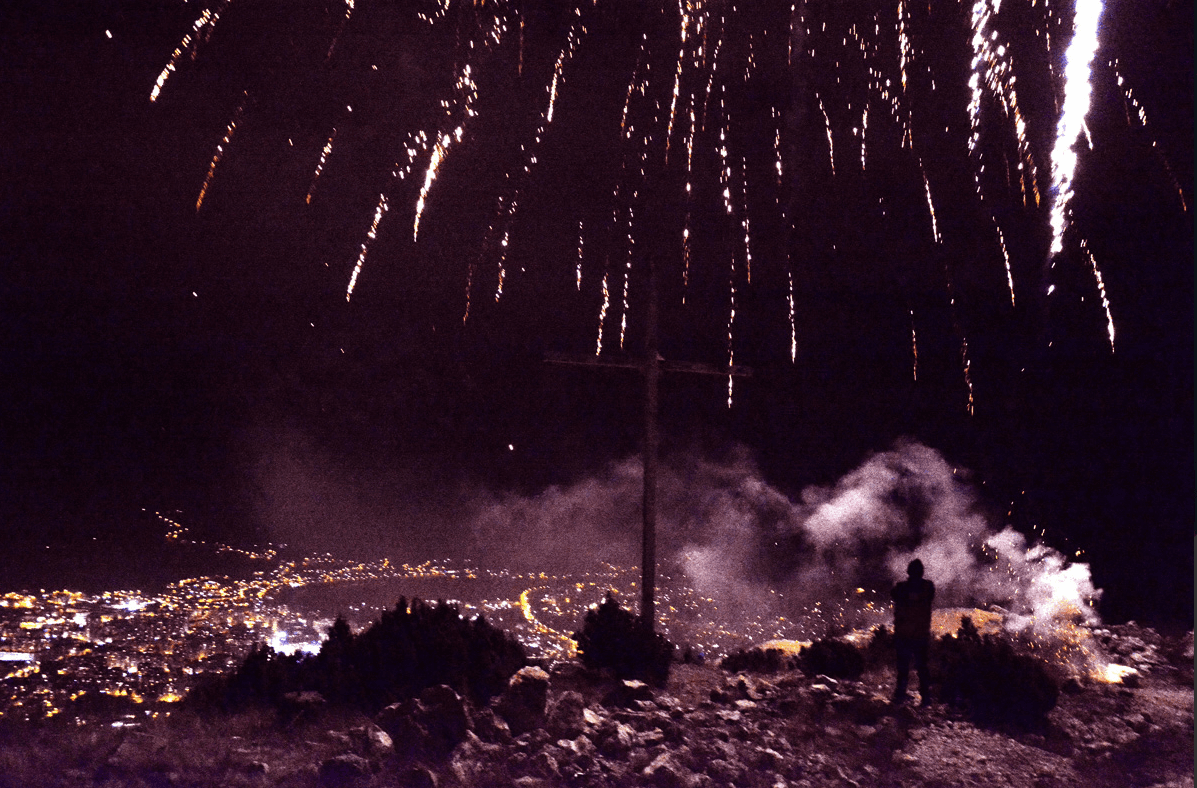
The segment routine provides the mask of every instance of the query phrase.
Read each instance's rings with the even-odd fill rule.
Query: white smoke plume
[[[686,457],[671,457],[662,471],[659,490],[658,553],[662,574],[680,571],[700,594],[745,609],[766,607],[800,620],[816,606],[854,599],[859,587],[885,599],[891,584],[904,577],[908,561],[918,556],[937,587],[938,607],[1000,607],[1007,611],[1007,627],[1034,636],[1052,637],[1062,623],[1095,623],[1094,605],[1099,597],[1086,564],[1068,562],[1062,554],[1045,544],[1032,544],[1010,526],[1000,529],[982,513],[976,490],[964,469],[953,467],[938,451],[917,443],[908,442],[874,455],[831,487],[808,487],[796,502],[766,482],[745,452],[721,463]],[[481,502],[473,515],[472,541],[481,554],[557,569],[593,567],[601,560],[623,565],[638,563],[641,474],[637,459],[611,465],[606,474],[568,487],[552,487],[533,497],[512,496]]]
[[[1003,607],[1008,627],[1032,636],[1049,636],[1063,623],[1095,623],[1093,605],[1099,597],[1086,564],[1068,562],[1061,553],[1043,544],[1030,544],[1018,531],[987,520],[966,470],[953,467],[938,451],[912,441],[873,455],[830,487],[809,487],[795,500],[764,480],[747,451],[719,461],[679,455],[664,461],[659,482],[658,559],[660,576],[684,578],[700,595],[718,600],[725,610],[768,611],[798,621],[846,601],[848,609],[869,596],[888,609],[888,591],[914,556],[920,558],[937,587],[937,607]],[[290,441],[257,468],[264,516],[275,539],[311,549],[421,561],[437,556],[495,567],[555,573],[596,571],[605,562],[626,568],[640,564],[641,465],[637,457],[612,464],[603,472],[570,485],[549,487],[535,495],[497,494],[458,483],[439,484],[426,475],[382,469],[340,472],[307,441]],[[837,625],[855,625],[841,616]]]

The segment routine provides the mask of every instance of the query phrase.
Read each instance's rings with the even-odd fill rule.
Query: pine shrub
[[[774,673],[793,668],[795,666],[791,660],[787,659],[781,650],[776,648],[764,649],[755,647],[748,649],[740,649],[729,654],[720,661],[720,668],[733,673],[744,671],[763,673]]]
[[[603,602],[586,613],[581,630],[573,634],[581,660],[586,667],[595,670],[610,669],[618,678],[643,680],[660,686],[665,684],[668,678],[674,645],[661,634],[649,631],[643,624],[640,617],[621,607],[609,591]]]
[[[811,645],[803,648],[799,655],[799,663],[803,671],[810,675],[824,675],[839,679],[857,679],[864,673],[865,661],[862,652],[849,642],[833,637],[814,641]]]
[[[345,620],[338,618],[317,656],[285,656],[264,645],[256,647],[216,693],[205,691],[196,701],[218,699],[227,709],[257,704],[282,705],[285,695],[313,690],[334,704],[358,708],[371,713],[389,704],[417,696],[425,688],[444,684],[482,704],[503,689],[511,676],[527,662],[524,649],[513,637],[487,623],[481,615],[471,620],[464,619],[456,606],[441,602],[431,605],[417,599],[409,603],[402,597],[395,608],[366,630],[354,636]]]
[[[971,619],[966,617],[956,635],[946,635],[937,642],[932,657],[932,670],[941,686],[941,698],[952,705],[966,710],[976,721],[1030,727],[1040,723],[1057,702],[1060,688],[1046,665],[1034,657],[1018,652],[1013,644],[1004,637],[979,634]]]

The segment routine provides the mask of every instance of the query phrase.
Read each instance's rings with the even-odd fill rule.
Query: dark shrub
[[[803,671],[810,675],[824,675],[839,679],[857,679],[863,674],[865,665],[864,657],[860,650],[847,641],[830,638],[815,641],[809,646],[803,648],[799,655],[799,663]]]
[[[621,607],[609,591],[603,602],[586,613],[581,631],[573,634],[583,664],[590,669],[611,669],[618,678],[643,680],[661,686],[667,681],[674,647],[662,634],[648,631],[642,624],[640,617]]]
[[[1007,638],[989,635],[981,636],[967,616],[955,636],[947,635],[939,639],[932,651],[932,671],[941,686],[941,696],[944,701],[966,710],[977,721],[989,723],[1007,723],[1025,727],[1038,724],[1055,705],[1059,694],[1059,687],[1044,663],[1034,657],[1018,652]]]
[[[763,649],[756,647],[748,649],[741,649],[727,655],[720,663],[721,668],[732,673],[744,671],[766,673],[773,673],[793,668],[794,664],[786,657],[779,648]]]
[[[218,700],[228,709],[255,703],[279,705],[286,693],[316,691],[331,703],[355,707],[372,713],[390,704],[416,696],[425,688],[445,684],[481,703],[501,691],[510,677],[526,662],[523,648],[514,638],[488,624],[481,616],[467,621],[454,606],[441,602],[434,605],[403,599],[368,629],[354,636],[344,620],[337,619],[317,656],[303,658],[278,654],[267,646],[256,647],[217,693],[207,689],[196,702]]]
[[[873,628],[868,642],[863,649],[863,654],[867,670],[894,664],[895,649],[892,631],[884,625],[880,625]]]

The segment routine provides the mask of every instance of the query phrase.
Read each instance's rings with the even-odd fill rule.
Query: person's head
[[[919,579],[923,577],[924,573],[924,564],[917,558],[908,563],[907,572],[908,576],[913,579]]]

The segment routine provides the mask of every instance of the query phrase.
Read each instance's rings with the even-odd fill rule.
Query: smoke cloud
[[[1086,564],[1068,562],[1061,553],[987,519],[968,474],[925,445],[907,441],[873,455],[833,485],[809,487],[795,500],[765,481],[747,451],[716,461],[679,454],[664,461],[659,481],[658,556],[660,575],[684,578],[697,592],[729,606],[771,611],[798,619],[814,605],[854,599],[859,587],[885,596],[911,559],[919,557],[937,588],[937,607],[1003,607],[1008,627],[1045,635],[1061,621],[1095,622],[1094,604],[1099,597]],[[593,572],[605,562],[624,567],[639,565],[642,475],[638,458],[613,463],[601,473],[569,485],[550,487],[533,496],[494,493],[460,481],[441,481],[409,469],[342,469],[294,435],[257,466],[262,516],[276,540],[350,557],[390,556],[404,561],[449,558],[518,571]]]

